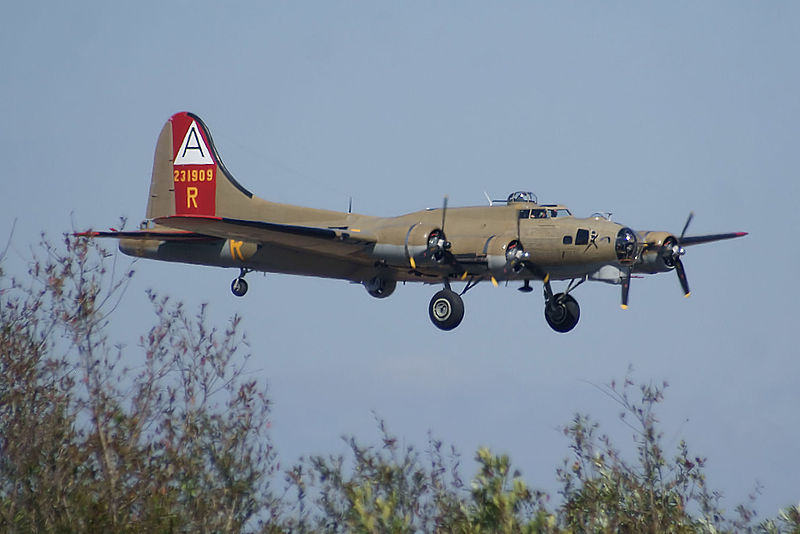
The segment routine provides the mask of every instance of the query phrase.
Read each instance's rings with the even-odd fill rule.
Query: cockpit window
[[[548,212],[554,212],[554,210],[538,209],[527,209],[525,210],[519,210],[519,219],[527,219],[529,218],[534,219],[543,219],[548,217]]]
[[[564,217],[571,216],[571,214],[568,209],[562,208],[558,208],[560,209],[553,209],[549,210],[550,212],[550,217]]]
[[[573,215],[568,209],[554,205],[544,205],[543,207],[547,209],[549,217],[553,218],[560,217],[565,217]]]

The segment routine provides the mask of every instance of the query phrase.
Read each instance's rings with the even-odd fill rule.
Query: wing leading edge
[[[714,234],[695,236],[685,236],[680,241],[681,246],[687,246],[707,243],[741,237],[748,235],[748,232],[735,232],[731,233]]]

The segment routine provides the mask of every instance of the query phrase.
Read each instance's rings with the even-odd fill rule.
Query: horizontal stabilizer
[[[74,234],[75,236],[93,238],[107,238],[145,240],[176,241],[182,242],[215,241],[219,239],[213,236],[187,231],[178,230],[169,231],[147,230],[140,230],[136,231],[88,231]]]

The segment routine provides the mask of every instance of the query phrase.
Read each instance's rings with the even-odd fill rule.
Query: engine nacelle
[[[375,298],[385,298],[391,295],[394,291],[396,287],[396,282],[395,280],[378,275],[363,283],[368,293]]]
[[[443,232],[440,228],[433,226],[419,223],[410,227],[406,235],[405,244],[405,253],[407,259],[415,258],[425,261],[425,259],[439,263],[443,260],[444,255],[440,253],[449,248],[449,244],[446,240]],[[430,257],[425,258],[426,254]]]
[[[513,246],[509,250],[509,246],[519,243],[515,235],[499,235],[490,237],[485,243],[483,252],[486,256],[489,269],[498,275],[503,274],[512,259],[509,255],[513,250]]]
[[[640,235],[641,242],[645,243],[645,248],[641,256],[640,261],[636,266],[635,271],[652,274],[671,271],[675,267],[674,263],[669,261],[672,257],[671,254],[666,254],[666,249],[677,243],[677,239],[671,234],[667,232],[653,231],[655,232],[645,232]]]

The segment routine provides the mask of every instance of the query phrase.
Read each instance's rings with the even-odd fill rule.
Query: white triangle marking
[[[205,164],[214,164],[214,160],[195,120],[193,121],[186,134],[175,158],[174,165]]]

